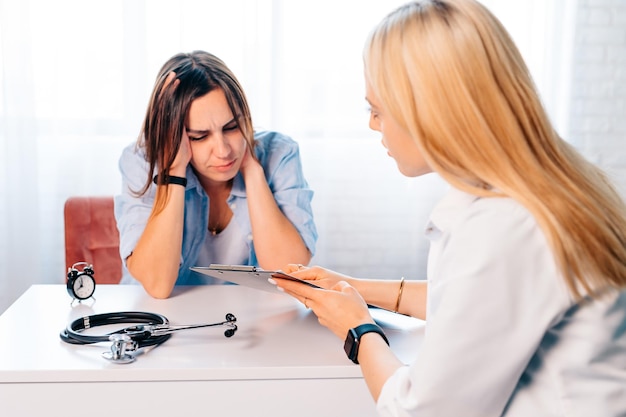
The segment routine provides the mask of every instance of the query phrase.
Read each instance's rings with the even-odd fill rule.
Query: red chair
[[[119,234],[114,216],[114,208],[113,197],[109,196],[96,197],[92,196],[78,197],[74,196],[67,199],[64,206],[65,238],[65,253],[66,269],[78,262],[86,262],[93,265],[95,281],[100,284],[119,284],[122,274],[122,264],[119,252]]]

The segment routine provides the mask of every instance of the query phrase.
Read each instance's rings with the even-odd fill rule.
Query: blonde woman
[[[359,364],[381,416],[626,416],[626,206],[601,172],[558,136],[547,117],[523,60],[504,28],[488,10],[474,0],[426,0],[408,3],[387,16],[370,35],[364,53],[367,102],[371,104],[370,127],[382,134],[382,143],[403,174],[412,177],[435,171],[450,184],[450,191],[432,212],[425,233],[431,243],[427,280],[397,281],[357,279],[318,267],[307,268],[290,265],[283,269],[327,289],[317,289],[277,278],[274,283],[313,310],[320,322],[345,341],[346,353]],[[426,320],[426,336],[414,363],[401,364],[386,343],[385,335],[370,316],[366,302]]]

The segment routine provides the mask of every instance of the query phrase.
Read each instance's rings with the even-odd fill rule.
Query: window
[[[185,0],[173,3],[162,0],[55,0],[0,1],[0,195],[0,312],[31,283],[62,283],[65,277],[62,204],[69,195],[117,194],[121,184],[116,161],[124,146],[136,139],[155,76],[163,62],[177,52],[204,49],[217,54],[235,71],[247,92],[256,128],[280,130],[300,142],[305,174],[315,192],[314,206],[320,237],[315,262],[348,273],[376,277],[424,278],[427,247],[420,235],[424,220],[442,189],[435,177],[408,179],[401,176],[381,148],[378,135],[368,129],[361,54],[366,35],[383,16],[405,0],[354,0],[303,2],[280,0]],[[566,84],[556,63],[567,65],[565,42],[572,3],[565,0],[510,2],[484,0],[509,28],[529,63],[550,110],[555,115],[568,114],[556,106]],[[28,264],[27,277],[19,271]]]

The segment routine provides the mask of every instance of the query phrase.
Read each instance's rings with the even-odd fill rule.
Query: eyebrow
[[[365,98],[366,101],[372,109],[377,109],[378,107],[369,100],[367,96]]]
[[[189,133],[194,134],[206,134],[210,132],[210,130],[201,130],[191,129],[187,128],[186,130],[189,135]],[[232,124],[232,123],[236,123],[236,118],[233,118],[222,126],[222,128],[223,128]]]

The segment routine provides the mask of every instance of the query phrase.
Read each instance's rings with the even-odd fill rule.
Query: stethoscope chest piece
[[[130,336],[126,334],[113,334],[109,336],[109,339],[112,343],[109,351],[102,352],[102,356],[106,359],[117,364],[125,364],[133,362],[135,360],[135,356],[130,354],[126,352],[128,345],[133,343],[133,342]]]

